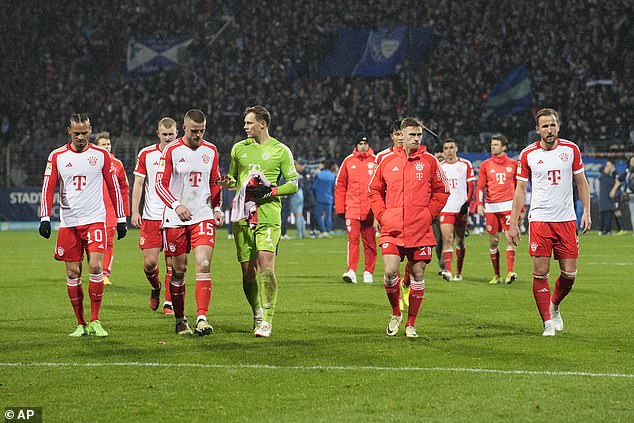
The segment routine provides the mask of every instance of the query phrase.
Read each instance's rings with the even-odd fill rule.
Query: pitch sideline
[[[634,378],[634,374],[620,373],[603,373],[581,372],[553,371],[509,370],[496,369],[462,368],[420,367],[392,367],[370,366],[289,366],[263,365],[232,365],[185,363],[161,363],[127,362],[101,363],[55,363],[51,362],[29,363],[0,363],[0,367],[121,367],[184,367],[208,369],[245,369],[268,370],[329,371],[356,371],[360,370],[371,371],[399,371],[472,373],[551,376],[571,376],[617,378]]]

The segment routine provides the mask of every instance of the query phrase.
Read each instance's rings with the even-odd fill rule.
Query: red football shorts
[[[441,212],[439,218],[439,224],[450,224],[456,227],[460,227],[465,228],[467,223],[468,218],[467,214],[463,214],[450,212]]]
[[[113,248],[116,231],[116,226],[112,226],[110,227],[106,227],[107,241],[107,246],[108,250]]]
[[[550,257],[554,251],[554,259],[571,258],[578,258],[578,239],[576,225],[576,221],[558,222],[538,222],[532,221],[529,225],[529,255],[539,257]]]
[[[140,249],[148,249],[157,248],[162,249],[163,245],[162,228],[161,230],[162,221],[156,220],[147,220],[143,219],[140,231],[139,246]]]
[[[205,245],[215,247],[215,240],[216,232],[214,219],[208,219],[195,224],[174,228],[164,228],[163,233],[163,247],[165,256],[176,256],[189,253],[192,248]]]
[[[486,231],[490,234],[495,234],[499,233],[503,231],[508,231],[510,227],[510,221],[511,211],[504,211],[506,212],[485,213],[486,225]]]
[[[73,227],[63,227],[59,228],[54,259],[69,262],[78,262],[82,261],[84,251],[104,254],[108,240],[104,221],[90,224]]]
[[[402,261],[407,256],[408,262],[412,262],[422,261],[428,264],[431,260],[434,246],[412,247],[408,248],[391,243],[386,242],[381,244],[382,254],[385,255],[398,255]]]

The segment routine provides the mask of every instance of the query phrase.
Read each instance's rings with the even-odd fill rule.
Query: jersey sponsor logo
[[[64,255],[64,248],[60,246],[60,247],[57,248],[57,255],[61,257],[62,256]]]
[[[424,174],[420,172],[417,172],[416,175],[416,179],[419,181],[423,180],[424,176]]]
[[[261,156],[263,160],[269,160],[270,158],[271,157],[269,152],[267,151],[263,151]]]
[[[87,183],[86,181],[87,177],[84,175],[77,175],[73,177],[73,181],[72,183],[75,188],[75,190],[80,191],[81,191],[86,187]]]
[[[188,179],[192,187],[199,187],[202,179],[202,172],[192,171],[194,172],[190,172],[189,177]]]
[[[97,157],[93,156],[90,156],[88,159],[88,161],[91,166],[95,166],[96,165],[98,160]]]
[[[495,178],[498,182],[498,184],[502,184],[503,185],[506,181],[506,174],[504,173],[496,173],[495,176]]]
[[[67,163],[66,167],[65,165],[66,168],[73,167],[72,163],[70,161],[69,163]]]
[[[202,156],[202,160],[204,164],[208,164],[210,161],[210,156],[206,154],[203,154]]]
[[[447,178],[447,185],[451,188],[456,188],[458,185],[458,179],[456,178]]]
[[[569,155],[566,153],[561,153],[559,156],[559,158],[562,160],[560,161],[567,162],[569,159]]]
[[[414,166],[415,166],[415,169],[419,172],[423,171],[424,167],[424,164],[420,162],[416,162]]]
[[[537,250],[538,246],[539,245],[535,242],[532,242],[530,246],[531,250],[531,251],[535,252]]]
[[[553,185],[558,185],[560,180],[561,180],[561,172],[558,168],[554,170],[550,170],[547,172],[548,176],[548,181]]]

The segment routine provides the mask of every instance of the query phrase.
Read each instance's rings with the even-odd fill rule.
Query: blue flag
[[[326,57],[317,70],[317,76],[349,76],[379,77],[391,75],[397,72],[404,59],[408,57],[412,60],[420,60],[431,44],[432,32],[431,28],[411,28],[409,32],[407,27],[400,26],[392,29],[379,29],[375,31],[364,29],[341,29],[338,33],[338,38],[333,49]]]
[[[177,65],[186,48],[193,40],[193,38],[181,37],[172,37],[164,39],[159,39],[150,37],[144,38],[130,38],[128,42],[128,48],[126,66],[125,72],[127,76],[145,75],[169,69]]]
[[[484,105],[484,110],[480,120],[484,121],[490,118],[502,117],[523,111],[533,105],[533,99],[530,84],[527,65],[523,64],[513,70],[501,81],[495,85],[489,93],[487,100]]]

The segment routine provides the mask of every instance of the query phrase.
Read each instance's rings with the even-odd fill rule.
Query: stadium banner
[[[40,221],[39,213],[41,192],[41,187],[17,187],[15,188],[0,188],[0,221],[27,222]],[[54,198],[51,220],[59,221],[59,195],[56,191]]]
[[[527,65],[523,64],[514,69],[501,81],[495,85],[487,95],[487,99],[484,105],[484,110],[480,120],[484,121],[490,118],[504,117],[516,113],[521,112],[533,105],[533,101]]]
[[[351,77],[355,76],[372,77],[381,77],[396,74],[406,57],[418,61],[422,59],[431,44],[432,36],[432,29],[425,27],[412,27],[400,26],[393,28],[383,28],[371,31],[367,29],[351,29],[347,28],[339,30],[337,40],[333,48],[327,55],[317,70],[317,76],[323,77],[336,76]]]
[[[190,37],[173,37],[161,39],[150,37],[145,37],[137,38],[131,37],[128,41],[127,59],[126,64],[125,74],[130,77],[142,75],[146,75],[173,68],[183,59],[187,47],[194,39]]]

